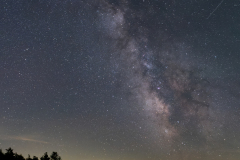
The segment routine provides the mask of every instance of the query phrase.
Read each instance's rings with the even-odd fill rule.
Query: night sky
[[[57,151],[63,160],[219,160],[238,160],[240,156],[240,0],[80,0],[0,0],[0,148],[4,150],[11,146],[18,154],[41,156],[46,152]]]

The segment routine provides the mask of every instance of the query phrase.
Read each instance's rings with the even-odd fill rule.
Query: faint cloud
[[[48,144],[50,143],[48,142],[39,140],[25,137],[19,136],[6,136],[3,138],[1,139],[3,139],[7,140],[5,139],[12,140],[10,139],[15,140],[24,141],[37,143]]]

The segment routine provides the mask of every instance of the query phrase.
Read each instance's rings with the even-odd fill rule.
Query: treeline
[[[12,148],[8,148],[4,154],[1,148],[0,151],[0,160],[39,160],[39,158],[35,156],[34,156],[31,158],[29,154],[27,158],[24,158],[20,153],[20,155],[16,153],[13,153],[13,149]],[[58,154],[57,152],[52,152],[52,153],[49,157],[46,151],[42,157],[40,157],[40,160],[61,160],[61,158]]]

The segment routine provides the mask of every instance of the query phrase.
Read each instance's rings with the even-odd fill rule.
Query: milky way
[[[212,68],[211,63],[193,50],[191,40],[194,40],[194,31],[188,32],[187,35],[178,35],[177,32],[187,32],[182,28],[182,24],[188,26],[191,22],[184,22],[174,12],[177,6],[176,1],[162,2],[135,2],[121,1],[119,2],[102,2],[102,10],[98,12],[102,23],[101,25],[103,30],[114,42],[112,46],[112,54],[118,57],[114,65],[121,65],[121,72],[126,73],[125,86],[132,94],[131,101],[137,101],[138,106],[148,117],[146,123],[150,125],[153,132],[154,140],[158,139],[160,144],[165,146],[165,150],[168,146],[174,148],[186,142],[193,149],[206,149],[213,143],[219,140],[219,134],[223,135],[222,126],[226,125],[224,120],[218,116],[226,117],[226,113],[218,109],[224,106],[216,105],[217,101],[218,93],[215,89],[217,78],[205,73]],[[157,7],[162,7],[167,6],[171,11],[172,15],[167,15],[168,9],[161,11],[156,11]],[[216,56],[213,56],[208,59],[216,60]],[[166,28],[169,23],[172,28]]]

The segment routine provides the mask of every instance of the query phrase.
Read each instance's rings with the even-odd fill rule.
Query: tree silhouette
[[[13,153],[13,149],[12,148],[8,148],[7,150],[6,148],[6,153],[3,153],[1,148],[0,150],[0,160],[39,160],[38,157],[34,156],[33,157],[32,159],[30,155],[27,155],[29,156],[25,159],[21,154]],[[42,160],[61,160],[61,158],[58,154],[57,152],[52,152],[51,156],[49,157],[46,151],[43,156],[39,159]]]
[[[46,151],[45,154],[39,159],[42,160],[50,160],[49,156],[48,155]]]
[[[16,154],[18,153],[13,154],[15,155],[14,159],[17,160],[25,160],[25,158],[21,155]]]
[[[14,160],[15,158],[13,151],[13,149],[12,148],[8,148],[7,150],[6,148],[5,158],[8,160]]]
[[[33,157],[32,159],[29,154],[27,159],[26,157],[26,160],[39,160],[38,157],[34,156]]]
[[[58,154],[57,152],[52,152],[51,157],[50,155],[51,159],[52,160],[61,160],[61,158]]]
[[[3,154],[2,149],[0,149],[0,158],[1,160],[4,159],[4,152]]]
[[[28,153],[28,158],[25,159],[27,160],[32,160],[32,159]]]

